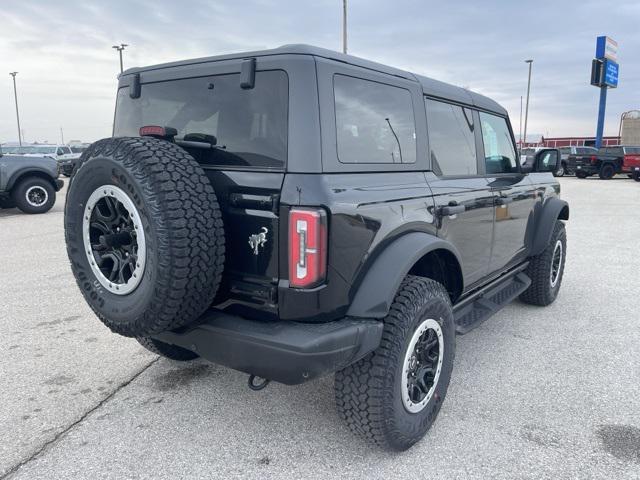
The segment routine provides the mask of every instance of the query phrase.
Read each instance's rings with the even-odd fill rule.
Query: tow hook
[[[265,388],[270,382],[270,380],[265,378],[259,377],[255,375],[251,374],[249,377],[248,381],[248,385],[251,390],[255,391],[259,391]]]

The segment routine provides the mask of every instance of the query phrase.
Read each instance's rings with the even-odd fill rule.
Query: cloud
[[[288,43],[308,43],[332,49],[341,48],[341,0],[320,0],[312,2],[259,0],[242,2],[227,0],[206,1],[116,0],[108,2],[68,0],[2,0],[0,55],[7,74],[0,72],[0,112],[0,141],[16,139],[12,83],[7,72],[17,70],[21,120],[27,141],[59,140],[61,126],[67,139],[93,140],[110,134],[119,66],[117,54],[110,46],[123,42],[131,45],[124,52],[125,66],[146,65],[196,57],[274,47]],[[528,131],[554,135],[592,135],[595,130],[598,90],[588,84],[596,35],[606,34],[619,41],[621,66],[620,88],[608,92],[606,134],[617,134],[620,112],[640,107],[640,63],[640,38],[637,27],[640,5],[636,0],[621,0],[612,5],[596,1],[559,1],[513,2],[508,0],[451,2],[447,5],[415,0],[349,0],[349,53],[467,87],[496,99],[508,109],[517,132],[521,96],[526,94],[527,68],[524,59],[534,58],[529,124]]]

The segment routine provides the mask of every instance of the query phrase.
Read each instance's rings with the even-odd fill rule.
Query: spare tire
[[[166,141],[144,138],[109,138],[98,141],[84,152],[68,189],[65,210],[65,234],[67,249],[73,273],[85,299],[103,323],[114,332],[131,337],[147,336],[184,326],[193,322],[210,306],[220,283],[224,262],[224,232],[219,205],[214,191],[203,170],[189,154],[177,145]]]

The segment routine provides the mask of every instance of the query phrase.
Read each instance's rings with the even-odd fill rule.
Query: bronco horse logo
[[[263,246],[267,241],[266,234],[267,236],[268,230],[266,227],[262,227],[262,232],[255,234],[250,235],[248,243],[253,251],[253,254],[257,256],[259,252],[258,251],[259,247]]]

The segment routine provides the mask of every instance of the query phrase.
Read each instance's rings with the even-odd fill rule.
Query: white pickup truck
[[[27,148],[25,156],[40,157],[50,157],[57,161],[59,172],[68,177],[70,177],[76,162],[80,157],[82,153],[74,153],[69,145],[46,144],[48,145],[33,145]]]

